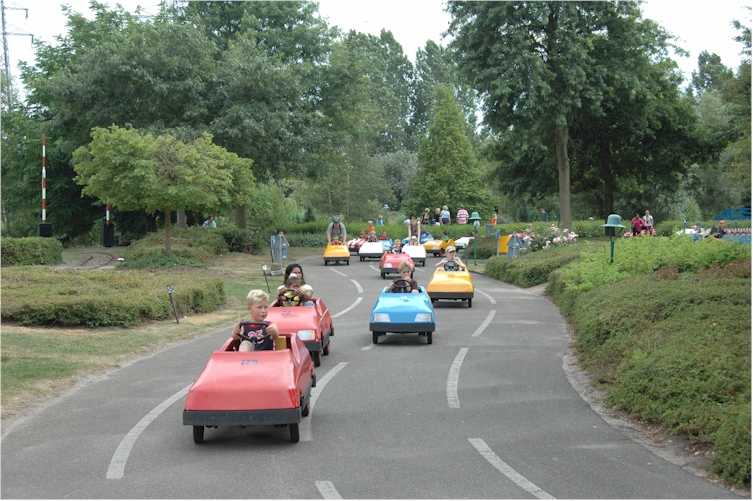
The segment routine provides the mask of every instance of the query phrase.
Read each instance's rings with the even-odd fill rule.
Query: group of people
[[[420,223],[425,225],[448,226],[452,224],[452,217],[447,205],[443,205],[441,209],[438,206],[433,213],[426,207],[419,221]],[[466,208],[461,204],[455,218],[456,224],[463,225],[468,224],[469,218],[469,214]]]
[[[656,235],[654,228],[654,218],[647,209],[643,218],[637,211],[631,221],[631,228],[632,234],[637,236],[645,234],[646,235]]]

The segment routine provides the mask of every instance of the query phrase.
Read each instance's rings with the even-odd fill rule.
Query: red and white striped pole
[[[46,137],[47,136],[43,135],[42,140],[42,223],[46,223]]]
[[[109,227],[110,225],[110,214],[109,197],[107,198],[106,207],[106,226]]]

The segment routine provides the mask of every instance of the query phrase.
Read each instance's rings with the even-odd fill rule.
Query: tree
[[[71,153],[89,142],[91,129],[116,124],[162,133],[169,129],[194,138],[206,130],[207,115],[206,96],[211,91],[210,78],[214,67],[214,46],[201,31],[191,26],[172,23],[161,18],[146,22],[118,7],[111,11],[103,4],[91,2],[94,18],[89,19],[64,7],[68,20],[68,34],[59,38],[57,46],[37,44],[37,65],[22,67],[22,78],[28,89],[29,115],[39,123],[39,135],[46,134],[48,138],[48,191],[51,203],[54,199],[56,210],[51,211],[51,219],[56,231],[71,237],[90,230],[94,221],[103,213],[103,208],[91,206],[97,200],[81,196],[81,187],[73,182],[75,173],[71,164]]]
[[[450,45],[461,55],[460,66],[474,86],[485,98],[485,122],[498,134],[503,134],[523,156],[540,159],[543,149],[557,160],[560,220],[563,227],[571,227],[570,196],[571,173],[569,153],[570,129],[575,113],[582,109],[597,107],[601,98],[601,89],[598,80],[589,80],[589,68],[594,64],[590,51],[595,35],[605,29],[606,21],[616,14],[608,2],[453,2],[446,7],[453,17],[449,32],[456,36]]]
[[[700,95],[704,91],[712,89],[720,89],[724,84],[728,80],[734,76],[732,70],[726,67],[721,61],[721,57],[716,54],[710,54],[706,51],[702,51],[699,55],[698,60],[698,70],[692,72],[691,83],[696,92],[696,95]]]
[[[175,209],[210,211],[226,209],[250,196],[254,181],[250,169],[252,162],[213,144],[211,135],[207,134],[188,144],[167,135],[157,136],[142,133],[137,130],[112,126],[106,129],[96,127],[92,132],[92,142],[87,146],[79,148],[73,155],[74,167],[77,174],[75,181],[84,186],[82,193],[103,201],[109,199],[111,205],[123,210],[137,210],[144,208],[149,213],[165,211],[165,254],[171,254],[171,211]]]
[[[418,169],[411,182],[411,199],[404,204],[407,214],[420,214],[423,208],[444,205],[456,210],[462,204],[470,211],[477,211],[485,217],[491,215],[492,205],[490,192],[483,182],[483,174],[479,168],[470,142],[466,134],[466,126],[462,110],[455,100],[453,91],[449,86],[436,86],[433,119],[429,124],[428,137],[422,140],[418,155]]]
[[[474,90],[463,82],[454,57],[452,51],[429,40],[424,48],[417,51],[413,80],[411,84],[411,114],[408,132],[409,140],[408,148],[412,151],[417,151],[421,137],[426,135],[436,85],[446,85],[453,88],[458,103],[463,110],[468,129],[468,134],[475,148],[479,144],[476,131],[477,125],[477,115],[476,96]]]

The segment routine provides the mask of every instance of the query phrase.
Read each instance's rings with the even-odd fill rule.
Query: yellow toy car
[[[342,242],[334,240],[326,247],[324,254],[324,262],[325,266],[330,263],[339,264],[337,263],[343,262],[347,265],[349,265],[350,256],[350,252],[347,246]]]
[[[436,270],[427,286],[427,291],[432,303],[438,300],[459,300],[468,302],[468,308],[472,307],[472,300],[474,293],[474,287],[473,280],[469,271],[465,270],[461,270],[455,265],[449,262],[443,267]]]
[[[427,254],[431,253],[435,256],[444,256],[446,249],[450,246],[456,247],[454,239],[450,239],[447,241],[440,239],[433,239],[431,240],[427,240],[423,245],[425,249]]]

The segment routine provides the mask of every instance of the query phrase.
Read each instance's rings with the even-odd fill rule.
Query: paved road
[[[572,388],[562,368],[569,343],[562,317],[545,297],[480,276],[475,276],[476,295],[470,310],[464,303],[435,305],[437,328],[431,345],[416,335],[391,335],[373,346],[368,326],[369,313],[382,287],[389,282],[380,278],[374,262],[352,261],[350,266],[324,266],[320,258],[302,261],[307,279],[336,316],[331,351],[316,371],[319,381],[310,415],[301,426],[301,443],[290,444],[287,428],[263,427],[208,429],[203,445],[194,445],[190,427],[181,425],[185,391],[202,370],[208,355],[229,336],[229,327],[146,358],[65,395],[30,417],[5,430],[2,442],[2,498],[297,498],[316,499],[427,498],[480,499],[621,498],[737,498],[732,493],[657,457],[606,424]],[[436,259],[429,258],[425,267],[414,274],[420,285],[427,285]]]

